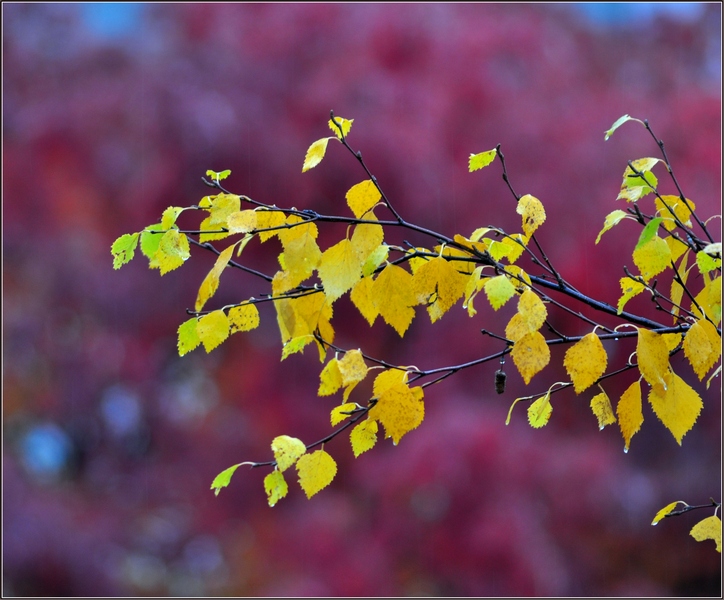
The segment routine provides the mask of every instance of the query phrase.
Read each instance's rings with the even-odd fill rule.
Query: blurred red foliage
[[[492,365],[465,372],[428,391],[426,422],[394,449],[384,443],[356,461],[343,438],[326,447],[341,465],[333,486],[308,502],[297,488],[273,510],[265,504],[261,472],[240,471],[217,499],[208,488],[216,473],[240,460],[267,460],[270,439],[284,433],[312,441],[328,433],[327,413],[334,400],[315,398],[319,365],[312,356],[288,358],[280,378],[278,333],[272,311],[263,312],[261,329],[232,339],[210,355],[176,356],[175,333],[212,258],[201,254],[161,280],[138,260],[118,273],[111,268],[110,244],[118,236],[157,221],[164,207],[193,204],[209,191],[199,181],[206,169],[232,169],[229,188],[262,201],[332,213],[342,210],[344,192],[363,175],[336,145],[315,172],[300,174],[305,150],[326,132],[329,110],[356,121],[351,137],[398,210],[413,222],[453,235],[493,224],[515,232],[520,222],[496,167],[468,175],[467,155],[502,144],[515,190],[541,198],[549,217],[538,238],[559,270],[576,286],[613,304],[638,230],[624,223],[592,245],[606,214],[613,210],[626,160],[657,154],[645,131],[629,123],[604,144],[603,133],[623,113],[648,119],[667,147],[677,178],[704,218],[721,211],[721,105],[719,73],[720,5],[705,5],[695,19],[678,22],[670,18],[599,30],[568,6],[489,4],[147,4],[134,9],[128,29],[104,38],[98,15],[82,5],[4,4],[3,250],[4,592],[9,595],[273,595],[280,596],[471,595],[699,595],[720,590],[720,564],[711,544],[697,544],[687,534],[699,514],[648,526],[654,512],[675,498],[704,502],[720,489],[720,394],[702,389],[706,409],[680,449],[650,413],[628,456],[614,427],[599,434],[584,397],[561,397],[547,430],[532,431],[520,411],[507,429],[503,424],[509,403],[525,389],[511,368],[506,396],[494,395]],[[464,315],[449,315],[443,340],[420,317],[404,340],[380,323],[371,332],[342,299],[337,310],[339,341],[400,363],[434,367],[476,358],[483,347],[474,332],[500,316],[482,308],[473,323]],[[243,277],[223,281],[218,302],[256,294],[259,282]],[[554,371],[533,382],[537,391],[556,381]],[[560,322],[571,335],[583,333],[574,320]],[[631,381],[622,381],[607,390],[612,397]]]

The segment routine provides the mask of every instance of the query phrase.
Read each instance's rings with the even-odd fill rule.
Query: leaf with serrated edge
[[[496,148],[491,150],[469,155],[469,172],[473,172],[489,165],[495,158],[497,153]]]
[[[228,486],[230,482],[231,478],[234,473],[242,463],[240,463],[228,468],[217,475],[214,479],[211,485],[211,489],[215,490],[215,495],[219,496],[218,495],[221,489]]]
[[[623,219],[628,217],[627,212],[620,210],[614,210],[605,217],[604,226],[598,235],[594,244],[598,244],[603,234],[619,223]]]
[[[268,499],[268,503],[270,507],[273,507],[278,501],[286,496],[288,492],[288,486],[283,476],[282,472],[278,470],[274,470],[264,478],[264,486]]]
[[[633,251],[633,260],[640,272],[644,280],[648,282],[651,278],[662,272],[671,265],[671,251],[668,244],[661,238],[657,236],[647,242]]]
[[[185,235],[176,230],[168,230],[162,237],[159,243],[158,249],[150,266],[160,269],[161,276],[181,266],[190,256],[190,251],[188,239]]]
[[[216,310],[200,318],[197,325],[197,333],[207,353],[211,352],[228,338],[229,334],[230,325],[227,317],[223,310]]]
[[[362,316],[366,319],[370,326],[373,325],[379,313],[375,300],[373,290],[375,281],[370,277],[363,277],[353,288],[350,294],[350,298],[359,311]]]
[[[419,426],[424,418],[423,391],[421,387],[409,388],[405,383],[398,383],[386,388],[379,396],[377,403],[369,410],[369,417],[378,421],[385,427],[385,438],[391,437],[395,446],[405,434]]]
[[[179,356],[183,356],[197,347],[201,344],[201,340],[198,335],[197,330],[198,320],[195,316],[180,325],[178,329],[178,338],[177,345]]]
[[[648,399],[657,417],[672,434],[680,446],[683,438],[694,425],[703,407],[703,403],[697,392],[671,370],[666,379],[666,388],[662,385],[653,385],[650,391]]]
[[[714,515],[704,519],[696,524],[690,531],[690,535],[697,541],[703,541],[709,539],[713,540],[716,544],[716,549],[720,554],[722,551],[722,524],[720,518]]]
[[[484,285],[484,290],[493,309],[497,311],[515,295],[515,287],[505,275],[500,275],[491,278],[486,281]]]
[[[325,366],[320,375],[320,384],[318,390],[318,396],[327,396],[333,394],[342,387],[342,376],[339,369],[337,358],[332,358]]]
[[[203,281],[198,292],[195,307],[196,312],[201,311],[206,302],[213,296],[218,288],[221,274],[228,264],[234,251],[236,244],[232,244],[221,252],[217,258],[216,262]]]
[[[595,333],[589,333],[566,351],[564,359],[564,366],[574,385],[575,393],[580,393],[595,383],[605,371],[607,366],[607,355],[601,341]]]
[[[624,452],[628,452],[632,436],[638,432],[643,422],[642,403],[641,390],[639,381],[634,381],[626,390],[622,395],[618,403],[617,410],[617,414],[620,428],[625,441],[625,445]]]
[[[627,302],[634,297],[646,289],[644,284],[629,277],[624,277],[620,279],[620,286],[622,291],[622,295],[618,303],[617,310],[617,314],[621,314]]]
[[[375,445],[377,440],[378,424],[374,419],[367,419],[357,424],[352,430],[350,434],[350,440],[355,457],[371,449]]]
[[[308,499],[329,485],[332,481],[337,471],[337,465],[333,458],[324,450],[319,450],[303,456],[297,461],[296,467],[299,477],[299,482]]]
[[[139,233],[132,234],[125,234],[116,239],[111,248],[111,252],[114,258],[113,267],[114,269],[118,269],[123,265],[129,262],[133,258],[139,239]]]
[[[346,419],[350,416],[350,412],[354,410],[358,406],[354,403],[346,403],[332,409],[330,416],[331,424],[333,427]]]
[[[684,352],[698,378],[702,380],[708,371],[714,366],[721,356],[721,338],[718,333],[716,327],[709,321],[703,319],[694,323],[686,334],[683,345]]]
[[[285,435],[276,437],[272,441],[271,446],[279,471],[283,472],[293,465],[301,456],[305,454],[306,448],[303,442],[297,438],[292,437]]]
[[[653,526],[657,525],[657,524],[671,512],[674,510],[679,503],[679,501],[675,501],[667,505],[657,512],[651,524]]]
[[[610,400],[606,393],[602,391],[602,392],[593,397],[590,404],[592,410],[598,421],[599,430],[603,430],[606,425],[616,423],[616,418],[614,414]]]
[[[396,265],[388,264],[377,277],[372,289],[379,315],[383,317],[386,323],[394,328],[402,338],[415,316],[414,307],[417,303],[411,285],[412,276],[404,269]]]
[[[528,416],[529,424],[534,428],[540,428],[546,425],[548,422],[552,413],[552,406],[550,402],[550,391],[546,395],[538,399],[529,406],[528,411]]]
[[[380,201],[381,197],[380,191],[372,180],[365,180],[351,187],[348,191],[346,195],[347,204],[352,211],[356,218],[360,219]]]
[[[657,385],[664,383],[664,377],[668,374],[669,366],[669,360],[668,349],[664,340],[661,335],[643,328],[639,328],[638,332],[637,347],[636,351],[639,370],[647,382],[651,385]]]
[[[517,206],[516,212],[522,216],[522,226],[524,233],[528,236],[532,235],[534,231],[544,223],[546,219],[546,214],[543,205],[540,200],[529,194],[526,194],[519,199]]]
[[[330,129],[334,132],[338,139],[342,139],[342,136],[346,137],[351,129],[354,119],[345,119],[341,117],[335,116],[333,121],[331,118],[328,122]],[[340,132],[340,126],[342,131]]]
[[[467,276],[458,272],[453,265],[442,257],[436,257],[418,268],[413,277],[413,290],[417,297],[417,302],[426,306],[432,324],[440,319],[463,295],[467,282]]]
[[[331,138],[322,138],[322,139],[315,141],[309,148],[306,154],[302,171],[303,173],[315,167],[321,162],[325,155],[328,143]]]
[[[238,332],[252,330],[259,326],[260,318],[257,307],[253,304],[245,304],[240,306],[234,307],[229,310],[228,317],[230,325],[230,334]]]
[[[324,286],[325,294],[330,302],[333,302],[353,287],[361,279],[361,262],[350,240],[344,239],[325,251],[322,255],[317,271]]]
[[[347,352],[343,358],[338,361],[338,368],[342,378],[342,384],[345,388],[343,399],[347,400],[353,388],[366,377],[368,370],[369,370],[364,361],[361,351],[358,349]]]
[[[534,331],[525,335],[514,343],[511,355],[516,366],[527,385],[534,375],[541,371],[550,362],[550,351],[544,337],[538,331]]]

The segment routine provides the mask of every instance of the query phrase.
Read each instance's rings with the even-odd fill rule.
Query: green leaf
[[[300,352],[310,343],[314,341],[314,335],[307,334],[292,339],[285,343],[282,352],[281,360],[285,359],[292,354]]]
[[[469,172],[473,172],[489,165],[495,158],[497,154],[497,149],[494,149],[476,154],[471,154],[469,158]]]
[[[228,486],[230,482],[231,478],[238,467],[244,463],[240,463],[230,467],[218,474],[211,484],[211,489],[215,490],[215,495],[218,496],[220,489]]]
[[[201,342],[201,340],[197,332],[198,319],[195,317],[194,317],[181,324],[178,329],[178,339],[177,344],[179,356],[183,356],[198,347]]]
[[[598,235],[594,244],[598,244],[603,234],[604,233],[616,225],[622,220],[628,216],[626,212],[621,210],[615,210],[608,214],[605,219],[604,226]]]
[[[611,137],[615,130],[619,128],[623,124],[628,121],[635,121],[640,123],[643,125],[644,123],[638,119],[630,117],[630,115],[626,114],[621,117],[612,125],[610,129],[605,132],[605,142]]]
[[[218,182],[219,181],[227,178],[231,173],[229,169],[220,172],[216,172],[212,170],[207,170],[205,174]]]
[[[269,507],[273,507],[281,499],[287,495],[288,491],[288,486],[283,476],[282,472],[278,470],[274,470],[264,478],[264,487],[267,494]]]
[[[634,250],[638,249],[651,240],[656,234],[660,224],[664,219],[660,217],[656,217],[651,220],[643,229],[641,233],[638,241]]]
[[[188,239],[185,235],[174,229],[166,232],[162,237],[157,251],[150,264],[150,268],[160,268],[161,276],[181,266],[190,256],[190,251]]]
[[[141,244],[141,251],[145,257],[152,261],[158,249],[162,237],[163,237],[162,233],[166,230],[160,223],[158,224],[150,225],[142,231],[140,236]]]
[[[708,254],[704,251],[701,251],[696,254],[696,260],[700,273],[704,274],[721,267],[721,258],[714,258]]]
[[[137,232],[133,234],[125,234],[116,239],[111,248],[111,252],[114,258],[113,265],[114,269],[118,269],[123,265],[129,262],[133,258],[138,242],[139,235]]]

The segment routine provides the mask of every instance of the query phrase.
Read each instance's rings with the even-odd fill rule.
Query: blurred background
[[[308,501],[291,476],[289,496],[269,509],[261,483],[268,470],[240,470],[217,498],[208,487],[219,471],[244,460],[268,461],[270,439],[284,433],[312,442],[329,433],[328,412],[340,399],[316,397],[320,365],[311,349],[279,365],[280,343],[273,310],[264,306],[261,328],[232,338],[210,354],[176,355],[176,331],[214,257],[194,248],[188,265],[161,278],[141,257],[115,272],[109,247],[115,238],[156,222],[165,207],[193,205],[209,192],[200,179],[207,169],[232,169],[227,188],[267,203],[345,214],[344,192],[365,177],[353,157],[332,144],[322,165],[302,176],[302,161],[310,142],[328,135],[329,110],[355,121],[350,138],[396,207],[409,221],[453,235],[491,224],[516,232],[521,225],[498,165],[467,174],[467,156],[502,144],[514,189],[540,197],[549,217],[537,236],[556,267],[577,287],[614,305],[639,229],[627,221],[593,243],[616,198],[627,160],[659,155],[644,128],[628,122],[606,143],[603,134],[623,113],[647,120],[664,141],[679,182],[704,219],[721,211],[721,4],[13,4],[3,3],[3,594],[20,596],[205,595],[274,596],[476,595],[611,596],[720,595],[721,564],[712,542],[696,543],[688,530],[710,512],[698,511],[650,527],[654,513],[674,499],[700,505],[721,494],[719,379],[707,391],[679,355],[672,366],[703,395],[704,411],[680,448],[646,405],[645,422],[626,455],[617,424],[599,432],[588,394],[558,393],[550,424],[532,431],[522,407],[503,425],[511,401],[567,378],[560,367],[564,349],[554,349],[551,366],[525,387],[510,363],[505,396],[495,394],[493,362],[465,371],[426,390],[426,421],[394,448],[389,439],[355,460],[345,434],[325,446],[341,467],[332,485]],[[493,313],[480,297],[472,320],[459,307],[434,329],[421,309],[404,340],[379,320],[370,330],[345,297],[335,304],[337,343],[398,363],[430,368],[472,360],[501,349],[480,328],[501,332],[515,306]],[[228,273],[209,309],[266,291],[260,279]],[[622,365],[634,346],[624,341],[608,344],[609,365]],[[244,255],[271,270],[276,241]],[[555,325],[572,336],[588,333],[581,321],[558,316]],[[635,377],[629,373],[605,385],[614,402]],[[644,297],[629,307],[657,318]],[[321,236],[323,249],[342,235],[333,228]],[[662,170],[657,173],[667,194],[675,191]]]

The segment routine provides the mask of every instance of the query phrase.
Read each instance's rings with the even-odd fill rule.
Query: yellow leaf
[[[283,226],[286,221],[286,215],[281,211],[265,209],[256,209],[257,216],[256,219],[256,226],[260,241],[264,242],[280,233],[281,229],[275,229]],[[262,231],[266,229],[270,231]]]
[[[516,342],[526,334],[530,333],[530,329],[528,323],[522,314],[518,312],[514,314],[506,326],[505,337],[510,340]]]
[[[389,369],[376,376],[373,386],[373,392],[375,397],[379,397],[387,389],[398,384],[407,384],[408,376],[407,372],[399,369]]]
[[[661,520],[665,518],[668,514],[674,510],[679,503],[679,501],[675,501],[667,505],[657,512],[651,524],[653,526],[657,525]]]
[[[522,227],[525,235],[529,237],[541,225],[546,221],[546,215],[543,205],[538,199],[533,196],[526,194],[519,199],[517,206],[516,212],[522,216]]]
[[[496,148],[491,150],[475,154],[470,154],[469,161],[469,173],[483,168],[491,163],[495,158],[497,154]]]
[[[234,307],[229,310],[228,317],[230,325],[230,334],[242,331],[249,331],[254,329],[259,326],[260,320],[259,313],[257,307],[253,304],[245,304],[240,306]]]
[[[342,136],[346,137],[350,130],[353,123],[354,119],[345,119],[341,117],[335,116],[333,121],[331,118],[328,122],[330,129],[334,132],[338,139],[342,140]],[[340,126],[341,128],[341,134],[340,131]]]
[[[229,321],[223,310],[216,310],[200,318],[197,325],[197,334],[208,354],[210,352],[228,338],[229,334]]]
[[[281,473],[286,470],[294,464],[300,457],[306,453],[306,448],[304,444],[300,439],[284,435],[276,437],[272,441],[271,448],[277,463],[277,467]]]
[[[666,346],[667,350],[670,354],[675,349],[676,349],[681,342],[682,337],[682,333],[665,333],[661,334]]]
[[[526,288],[531,286],[531,280],[529,275],[521,268],[515,265],[511,265],[506,268],[506,273],[510,276],[510,280],[516,288],[516,290],[520,293],[524,292]]]
[[[306,346],[314,341],[314,336],[309,334],[298,336],[299,337],[294,337],[284,344],[282,350],[281,361],[285,360],[290,355],[303,351]]]
[[[614,210],[605,217],[604,226],[598,235],[594,244],[598,244],[603,234],[619,223],[622,220],[628,216],[626,212],[621,210]]]
[[[284,245],[284,254],[285,270],[289,273],[288,278],[289,278],[288,285],[295,287],[300,283],[312,275],[313,271],[317,268],[321,260],[322,254],[316,242],[314,232],[306,230],[303,234],[289,238],[285,238]]]
[[[278,470],[274,470],[264,478],[264,486],[268,499],[269,506],[272,507],[281,499],[287,495],[288,491],[288,486],[283,476],[282,472]]]
[[[185,234],[173,229],[166,232],[161,238],[156,253],[150,263],[150,268],[159,268],[161,276],[181,266],[190,256],[190,251],[188,239]]]
[[[521,234],[516,234],[504,237],[499,243],[508,248],[505,254],[505,256],[511,265],[516,262],[523,252],[527,244],[529,236],[524,236]]]
[[[641,246],[635,249],[633,253],[633,260],[642,276],[644,280],[648,282],[652,277],[664,271],[671,264],[671,252],[666,242],[658,236],[654,236],[653,238]]]
[[[299,482],[308,499],[329,485],[335,477],[337,470],[337,465],[333,458],[324,450],[319,450],[303,456],[297,461],[296,467],[299,477]]]
[[[217,233],[219,230],[228,229],[227,220],[230,215],[240,211],[241,200],[238,195],[222,193],[214,196],[207,196],[208,202],[203,205],[204,209],[209,212],[209,216],[201,222],[199,228],[202,232],[199,238],[200,243],[209,241],[224,239],[230,235],[228,231]],[[211,231],[215,233],[203,233]]]
[[[671,236],[666,236],[665,241],[669,247],[671,253],[671,257],[672,263],[676,261],[683,255],[687,252],[688,246],[678,238]],[[678,272],[682,273],[681,268]]]
[[[634,381],[622,395],[617,406],[617,412],[620,428],[625,441],[625,445],[624,452],[628,452],[631,439],[634,434],[638,432],[643,422],[641,390],[639,381]]]
[[[432,324],[440,318],[462,297],[467,281],[467,276],[460,273],[446,260],[441,257],[436,257],[418,268],[413,277],[413,290],[417,298],[417,302],[426,305]]]
[[[716,544],[716,549],[720,554],[722,551],[722,526],[720,518],[714,515],[704,519],[696,524],[690,531],[691,536],[697,541],[702,541],[708,539],[714,540]]]
[[[350,440],[355,457],[371,449],[375,444],[377,440],[378,424],[374,419],[367,419],[355,425],[350,435]]]
[[[350,295],[350,298],[361,314],[366,319],[371,327],[379,313],[375,300],[374,291],[375,281],[370,277],[363,277],[353,288]]]
[[[655,198],[655,204],[658,214],[664,218],[663,225],[668,231],[672,231],[677,227],[674,216],[681,222],[689,228],[692,224],[690,218],[693,209],[695,211],[695,205],[692,200],[687,199],[687,203],[683,202],[680,197],[672,195],[663,195]]]
[[[677,375],[671,371],[666,379],[666,386],[658,385],[653,385],[649,394],[649,401],[656,415],[675,438],[680,446],[684,436],[694,425],[701,411],[703,404],[701,399],[695,390],[689,386]]]
[[[618,314],[622,313],[625,305],[628,301],[646,289],[644,284],[629,277],[624,277],[620,279],[620,286],[623,294],[619,300],[617,308]]]
[[[304,294],[297,298],[286,300],[280,300],[274,303],[277,310],[277,316],[283,344],[292,338],[308,335],[313,336],[318,328],[324,339],[331,343],[333,339],[333,332],[329,323],[332,317],[332,307],[326,301],[325,295],[321,293]]]
[[[511,355],[516,366],[527,385],[533,376],[542,370],[550,362],[550,351],[544,337],[537,330],[526,334],[514,343]]]
[[[673,304],[672,308],[673,320],[674,324],[676,324],[678,320],[679,309],[683,295],[683,287],[676,279],[672,279],[671,285],[670,298]],[[686,284],[689,272],[686,268],[688,256],[688,253],[684,253],[678,268],[678,272],[685,286]],[[673,239],[675,238],[669,237],[667,239]]]
[[[232,244],[221,252],[217,258],[216,262],[203,281],[199,289],[195,305],[195,311],[201,311],[206,302],[212,297],[218,288],[220,277],[221,274],[228,264],[235,248],[236,244]]]
[[[610,400],[606,393],[603,391],[591,399],[591,408],[598,421],[599,430],[603,430],[606,425],[616,423],[616,418],[614,414]]]
[[[414,307],[417,303],[412,288],[412,276],[405,269],[389,263],[378,276],[374,283],[372,291],[378,307],[378,314],[382,316],[386,323],[394,328],[402,338],[415,316]]]
[[[607,355],[601,341],[595,333],[589,333],[566,351],[564,359],[564,365],[574,385],[575,393],[580,393],[595,383],[605,372],[607,365]]]
[[[346,195],[347,204],[352,211],[356,218],[360,219],[371,209],[377,204],[381,198],[381,194],[375,183],[371,180],[366,180],[355,185],[350,188]]]
[[[721,356],[721,338],[718,333],[716,327],[709,321],[703,319],[694,323],[685,336],[683,346],[684,352],[699,379],[702,380],[708,371],[714,366]]]
[[[377,420],[385,427],[385,438],[391,437],[395,446],[405,434],[419,426],[424,417],[423,391],[421,387],[410,388],[405,384],[399,383],[386,388],[380,395],[376,404],[369,410],[369,418]]]
[[[708,295],[708,314],[714,323],[718,325],[721,321],[721,295],[722,291],[721,278],[720,276],[712,280],[706,288]]]
[[[325,366],[320,375],[320,385],[318,391],[318,396],[327,396],[333,394],[342,387],[342,376],[339,369],[337,358],[332,358]]]
[[[248,233],[254,231],[257,226],[257,212],[253,210],[245,210],[230,214],[227,219],[227,226],[229,230],[229,233]]]
[[[487,279],[484,285],[484,290],[493,309],[497,311],[500,308],[511,298],[515,295],[515,287],[505,275],[501,275]]]
[[[361,279],[361,264],[354,247],[349,239],[343,239],[323,253],[317,270],[324,287],[325,294],[330,302],[333,302],[353,287]]]
[[[363,265],[374,251],[381,247],[384,237],[383,229],[380,225],[372,224],[358,224],[354,229],[351,239],[351,243],[354,248],[358,258],[359,263]],[[368,275],[375,269],[373,268]]]
[[[306,154],[302,171],[303,173],[317,166],[323,159],[326,151],[328,142],[331,138],[322,138],[322,139],[315,141],[309,148]]]
[[[177,345],[179,356],[183,356],[197,347],[201,342],[197,332],[198,319],[193,317],[179,326],[178,331],[178,340]]]
[[[528,416],[529,424],[534,428],[540,428],[546,425],[548,422],[552,413],[552,406],[550,402],[550,391],[546,395],[538,399],[529,406],[528,411]]]
[[[470,317],[473,317],[477,312],[473,305],[474,298],[480,290],[484,282],[481,282],[481,276],[483,267],[477,267],[469,277],[467,281],[464,293],[464,297],[463,308],[467,310]]]
[[[386,262],[388,257],[390,248],[385,244],[381,244],[372,251],[366,259],[362,266],[362,273],[363,277],[370,277],[378,268],[382,263]]]
[[[347,400],[353,388],[366,377],[368,370],[361,352],[359,349],[347,352],[341,360],[338,360],[338,368],[342,378],[342,384],[345,388],[343,399]]]
[[[350,416],[350,412],[354,410],[358,406],[354,403],[346,403],[336,407],[332,410],[330,414],[331,424],[333,427]]]
[[[638,334],[637,347],[636,351],[639,369],[645,380],[651,385],[662,384],[669,370],[669,355],[667,346],[665,341],[661,335],[643,328],[638,328]]]

